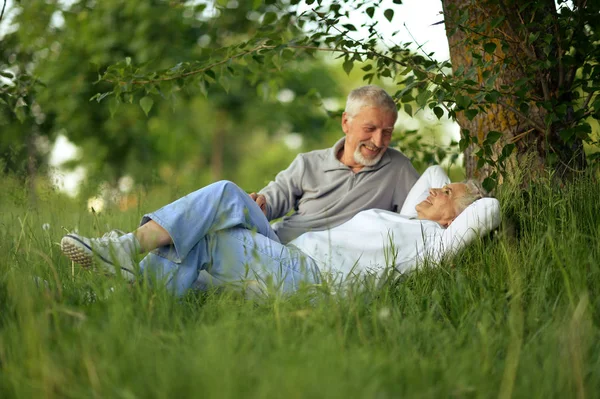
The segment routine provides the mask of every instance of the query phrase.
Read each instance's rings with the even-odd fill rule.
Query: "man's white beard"
[[[366,143],[361,142],[357,147],[353,155],[354,159],[355,162],[361,165],[366,166],[372,166],[377,164],[383,155],[384,151],[380,150],[376,157],[370,159],[365,157],[360,151],[361,147]]]

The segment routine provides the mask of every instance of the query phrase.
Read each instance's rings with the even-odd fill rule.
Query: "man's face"
[[[354,160],[358,165],[367,166],[371,166],[377,163],[381,158],[390,143],[396,119],[396,115],[390,111],[374,107],[364,106],[351,120],[345,112],[342,117],[342,127],[346,137],[344,152],[346,154],[353,154]]]
[[[458,216],[458,200],[462,197],[466,195],[467,191],[466,184],[462,183],[452,183],[440,188],[433,188],[429,190],[430,195],[423,201],[416,206],[417,215],[419,219],[425,219],[434,221],[446,227]]]

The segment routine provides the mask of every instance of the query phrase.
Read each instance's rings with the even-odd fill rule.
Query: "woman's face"
[[[467,191],[466,184],[462,183],[452,183],[440,188],[433,188],[429,190],[430,195],[423,201],[416,206],[417,215],[419,219],[425,219],[434,221],[446,227],[458,216],[458,200],[462,197],[466,195]]]

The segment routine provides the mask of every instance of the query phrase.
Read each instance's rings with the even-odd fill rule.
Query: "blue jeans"
[[[232,182],[222,181],[205,187],[187,195],[142,218],[141,225],[153,220],[168,232],[173,241],[172,245],[161,247],[146,256],[140,263],[140,271],[164,283],[176,295],[182,295],[194,284],[201,270],[205,270],[220,283],[238,283],[251,280],[262,286],[269,285],[284,293],[296,291],[303,283],[316,284],[320,282],[319,270],[314,261],[294,247],[282,245],[266,218],[256,203],[242,190]]]

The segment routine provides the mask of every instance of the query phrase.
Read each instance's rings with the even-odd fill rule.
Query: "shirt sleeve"
[[[302,180],[305,168],[305,162],[302,154],[299,154],[290,165],[287,169],[277,174],[274,181],[272,181],[258,193],[265,196],[266,200],[267,219],[272,220],[283,216],[296,206],[298,199],[303,195]]]
[[[394,211],[399,214],[409,193],[419,178],[419,174],[407,158],[406,162],[396,174],[397,183],[395,188],[393,200]]]

